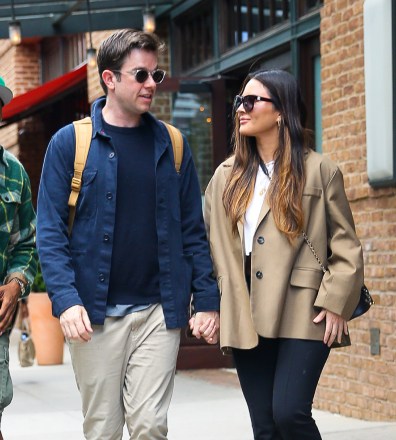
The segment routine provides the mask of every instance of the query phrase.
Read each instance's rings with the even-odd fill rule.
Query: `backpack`
[[[74,174],[71,183],[71,191],[68,202],[69,208],[69,218],[68,225],[69,237],[71,234],[75,216],[77,202],[82,184],[82,177],[86,162],[91,142],[92,134],[92,122],[90,116],[83,119],[73,122],[76,138],[75,152],[74,169]],[[161,121],[167,129],[171,140],[173,151],[176,172],[179,174],[183,155],[183,140],[181,132],[175,127],[165,122]]]

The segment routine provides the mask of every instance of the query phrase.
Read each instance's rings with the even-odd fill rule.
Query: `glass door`
[[[194,161],[198,174],[202,195],[213,173],[213,155],[212,116],[212,97],[210,92],[198,93],[186,93],[176,92],[174,96],[172,114],[171,112],[172,124],[179,128],[187,138],[192,152]]]

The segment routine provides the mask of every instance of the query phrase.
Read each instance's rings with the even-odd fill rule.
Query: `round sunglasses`
[[[143,83],[148,79],[149,75],[152,77],[153,81],[157,84],[161,83],[164,79],[167,72],[161,69],[158,69],[151,71],[143,68],[140,69],[134,69],[130,71],[123,72],[116,70],[111,70],[115,73],[117,73],[121,74],[126,73],[133,76],[137,82],[141,84]]]
[[[236,95],[235,99],[234,100],[234,111],[236,111],[242,103],[244,111],[248,113],[252,111],[254,107],[255,102],[260,101],[270,102],[273,103],[273,99],[268,98],[255,95],[245,95],[247,96]]]

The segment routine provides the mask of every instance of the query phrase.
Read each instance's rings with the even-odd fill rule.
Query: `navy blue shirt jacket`
[[[84,305],[93,324],[103,324],[105,319],[114,232],[117,190],[117,156],[110,137],[104,132],[101,114],[105,101],[104,97],[97,100],[92,107],[93,132],[91,146],[83,176],[83,185],[79,196],[72,235],[68,237],[68,202],[74,170],[75,140],[74,128],[72,124],[65,126],[54,135],[49,144],[44,161],[38,199],[37,243],[41,265],[48,292],[52,301],[54,315],[58,317],[67,309],[74,305]],[[180,175],[175,170],[172,146],[166,127],[150,114],[141,115],[154,132],[154,153],[156,180],[156,219],[161,300],[167,328],[178,328],[187,325],[190,297],[193,293],[195,312],[219,310],[219,294],[216,282],[212,276],[213,269],[203,221],[200,188],[190,149],[185,138],[182,164]],[[140,206],[129,206],[138,216]]]

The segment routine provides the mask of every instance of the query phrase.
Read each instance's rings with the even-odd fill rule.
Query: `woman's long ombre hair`
[[[304,153],[308,147],[308,138],[306,129],[304,128],[306,113],[297,83],[294,77],[286,71],[280,70],[256,71],[248,75],[244,82],[241,91],[241,95],[247,83],[252,79],[259,81],[265,86],[274,102],[274,106],[281,116],[281,123],[279,129],[279,143],[274,158],[275,162],[273,175],[267,194],[267,199],[277,227],[292,242],[301,232],[303,227],[302,195],[305,182]],[[227,181],[223,195],[223,202],[227,216],[231,219],[233,233],[237,233],[237,223],[242,219],[253,196],[255,182],[260,160],[254,137],[244,136],[239,133],[239,117],[235,113],[233,138],[235,159],[231,173]]]

